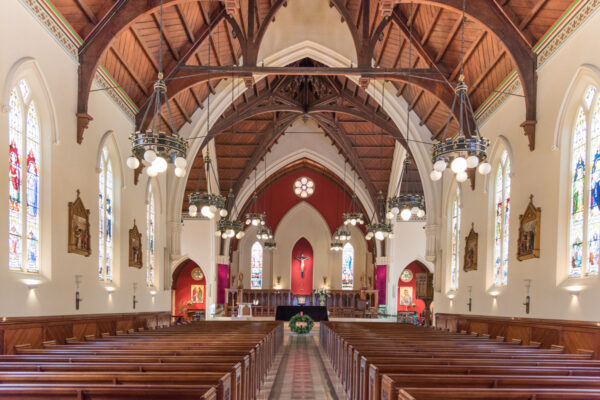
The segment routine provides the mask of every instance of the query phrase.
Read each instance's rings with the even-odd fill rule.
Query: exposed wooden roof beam
[[[119,62],[131,77],[142,92],[147,96],[149,95],[149,91],[137,74],[128,64],[125,60],[123,56],[118,50],[111,46],[110,50],[115,56]]]
[[[434,104],[428,111],[418,124],[421,126],[425,125],[434,112],[437,108],[439,106],[440,102],[438,99]]]
[[[435,63],[438,63],[442,59],[454,38],[461,27],[462,25],[462,18],[458,18],[457,20],[451,29],[442,47],[436,56],[434,60]]]
[[[519,30],[520,28],[523,32],[525,30],[538,13],[541,9],[547,2],[549,0],[538,0],[538,1],[530,11],[528,15],[523,19],[519,25]]]
[[[483,30],[475,40],[474,40],[469,48],[464,55],[463,64],[466,65],[477,48],[487,34],[487,30]],[[453,71],[450,76],[450,80],[454,80],[460,72],[460,62]]]
[[[98,19],[91,8],[90,7],[86,0],[75,0],[76,3],[86,16],[89,20],[94,25],[98,23]]]
[[[176,49],[169,36],[166,29],[163,29],[163,36],[165,44],[166,44],[169,51],[175,60],[178,61],[180,57],[178,50]],[[153,20],[158,30],[160,30],[160,23],[159,19],[156,15],[156,13],[151,13],[151,17]]]
[[[146,45],[133,25],[130,26],[130,31],[136,41],[142,50],[142,51],[146,57],[153,67],[156,72],[158,72],[158,65],[151,52]]]
[[[490,63],[488,63],[486,68],[473,83],[474,84],[469,85],[469,89],[468,90],[470,96],[473,93],[478,89],[480,84],[489,74],[498,63],[506,54],[506,50],[501,50],[496,56]]]
[[[443,10],[442,8],[438,8],[434,16],[432,21],[430,22],[428,27],[420,41],[421,45],[424,46],[426,45],[433,31],[434,30],[441,15]],[[413,38],[414,36],[414,31],[413,33]]]

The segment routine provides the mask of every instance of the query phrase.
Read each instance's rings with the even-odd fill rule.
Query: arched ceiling
[[[389,176],[384,170],[390,161],[388,155],[394,153],[391,137],[402,138],[400,131],[365,92],[342,74],[313,76],[270,74],[267,79],[254,82],[250,68],[257,68],[256,59],[262,38],[281,7],[287,6],[286,0],[230,0],[224,1],[164,0],[164,31],[163,60],[175,125],[179,128],[192,121],[192,115],[215,90],[217,82],[233,74],[244,77],[250,90],[217,120],[211,132],[216,138],[222,189],[239,188],[248,173],[290,122],[306,113],[317,121],[345,155],[371,193],[386,189]],[[408,67],[424,71],[425,75],[414,74],[409,83],[405,76],[392,73],[385,75],[435,138],[439,138],[447,119],[454,86],[460,72],[461,22],[461,0],[332,0],[329,4],[339,12],[341,22],[347,25],[356,50],[361,86],[367,85],[378,71],[398,71]],[[159,0],[51,0],[66,20],[84,40],[79,52],[78,139],[80,143],[90,118],[87,105],[92,81],[97,69],[101,65],[140,109],[142,115],[158,71],[159,37]],[[515,69],[519,75],[525,96],[526,120],[523,125],[533,151],[535,141],[536,59],[533,47],[571,4],[574,0],[468,0],[465,36],[465,74],[473,107],[478,108]],[[193,188],[202,157],[194,163],[187,189]],[[197,66],[229,67],[226,72],[200,71]],[[251,107],[264,109],[261,113],[248,113],[246,118],[235,117],[244,110],[250,111]],[[298,91],[304,81],[310,88],[308,98]],[[238,72],[234,66],[242,57],[245,65]],[[385,131],[385,138],[365,133]],[[217,134],[237,131],[236,136]]]

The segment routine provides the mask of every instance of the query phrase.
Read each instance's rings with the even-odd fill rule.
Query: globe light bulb
[[[245,221],[246,225],[249,225],[253,222],[249,219],[248,219]]]
[[[215,216],[215,214],[211,212],[210,211],[209,209],[207,216],[208,219],[213,219]]]
[[[184,169],[177,167],[176,167],[174,171],[175,176],[179,178],[180,178],[184,177],[186,172],[185,169]]]
[[[229,229],[228,231],[227,229],[227,233],[229,237],[233,237],[235,233],[233,229]]]
[[[346,240],[346,236],[345,235],[341,235],[340,238],[340,240],[345,241]]]
[[[138,168],[140,164],[140,162],[137,157],[133,156],[131,156],[127,159],[126,163],[129,169],[134,169],[134,170]]]
[[[447,162],[443,159],[439,159],[434,163],[433,167],[435,171],[442,172],[447,168]]]
[[[486,175],[490,173],[492,168],[490,164],[488,162],[484,162],[480,164],[478,168],[479,173],[483,175]]]
[[[209,208],[211,212],[211,213],[215,213],[217,211],[217,207],[214,205],[210,205]]]
[[[391,211],[392,211],[394,215],[398,215],[400,212],[400,211],[399,207],[393,207]]]
[[[468,177],[467,173],[463,171],[456,174],[456,180],[461,183],[466,181]]]
[[[384,238],[384,233],[381,231],[377,231],[375,234],[375,238],[378,240],[383,240]]]
[[[251,223],[252,223],[253,226],[258,226],[259,224],[259,220],[255,219],[253,219]]]
[[[461,157],[457,157],[452,161],[451,166],[452,171],[456,173],[464,172],[466,170],[467,166],[467,162],[465,158]]]
[[[222,239],[227,239],[227,235],[228,234],[224,233],[221,235]]]
[[[410,209],[406,208],[401,211],[400,215],[402,219],[402,220],[406,221],[410,219],[412,214]]]
[[[390,238],[388,239],[392,239],[396,236],[392,233],[389,233],[388,237]]]
[[[187,166],[187,162],[185,158],[181,157],[177,157],[174,162],[175,166],[178,168],[185,169]]]
[[[437,181],[441,179],[442,177],[442,173],[436,170],[432,170],[430,174],[430,179],[433,181]]]
[[[144,158],[147,162],[152,163],[157,157],[157,156],[154,150],[148,149],[150,150],[145,151],[144,156]]]
[[[241,231],[237,233],[236,236],[237,239],[241,239],[242,237],[242,233]]]
[[[265,225],[265,221],[263,220],[262,219],[260,223],[262,227],[263,226]]]
[[[366,235],[365,236],[366,240],[371,240],[373,236],[373,234],[374,233],[370,232]]]
[[[268,234],[262,234],[262,239],[264,240],[268,239]]]
[[[245,236],[245,232],[241,231],[240,233],[239,231],[240,237],[241,238],[243,238]]]
[[[146,172],[149,177],[155,177],[158,175],[158,171],[156,169],[153,165],[150,165],[150,166],[146,168]]]
[[[388,211],[386,214],[386,218],[391,220],[392,219],[393,219],[395,215],[392,211]]]
[[[154,161],[152,162],[152,166],[160,173],[165,172],[168,166],[168,164],[166,160],[162,157],[156,157]]]
[[[210,210],[208,206],[204,205],[206,206],[202,206],[201,211],[200,209],[201,215],[202,215],[206,217],[210,214]]]
[[[188,211],[190,216],[195,217],[197,216],[197,206],[193,205],[190,205]]]
[[[225,209],[221,209],[219,212],[219,215],[224,218],[225,217],[227,217],[228,213],[229,212]]]
[[[216,231],[215,235],[218,237],[222,236],[221,235],[221,232],[220,231]]]
[[[479,158],[477,157],[478,156],[472,155],[468,157],[466,161],[467,161],[467,167],[470,168],[476,168],[479,163]]]
[[[419,218],[423,218],[425,215],[425,211],[421,209],[419,209],[419,211],[417,213],[417,217]]]
[[[418,213],[419,209],[416,205],[415,207],[412,208],[411,211],[412,214],[415,215]]]
[[[351,225],[355,226],[357,222],[356,219],[353,219],[350,221]]]

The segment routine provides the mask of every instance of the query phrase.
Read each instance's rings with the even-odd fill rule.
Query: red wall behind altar
[[[296,243],[293,248],[292,253],[291,287],[292,294],[302,294],[309,295],[312,293],[313,275],[313,249],[307,239],[301,238]],[[309,257],[309,259],[304,261],[304,276],[301,278],[301,262],[295,258],[301,256],[302,253],[305,257]]]
[[[329,227],[331,234],[342,224],[342,213],[349,209],[351,199],[335,184],[328,179],[308,169],[303,169],[293,172],[281,178],[273,184],[258,197],[257,204],[261,210],[267,208],[267,225],[275,232],[280,221],[289,210],[301,201],[305,201],[314,207],[323,216]],[[295,195],[293,191],[293,185],[295,180],[304,176],[311,178],[315,184],[315,193],[307,199],[302,199]]]
[[[177,281],[175,296],[175,315],[182,315],[179,311],[180,308],[187,309],[187,308],[200,309],[206,309],[206,292],[207,286],[205,277],[198,281],[194,280],[191,275],[191,272],[194,268],[199,267],[195,262],[189,260],[180,272]],[[188,307],[186,303],[191,300],[191,285],[204,285],[204,294],[202,303],[195,304],[191,307]]]
[[[398,281],[397,298],[397,311],[403,311],[407,310],[412,311],[417,311],[420,317],[425,307],[425,303],[421,300],[416,298],[416,274],[418,273],[425,272],[417,263],[413,262],[408,265],[404,268],[413,271],[413,279],[409,282],[404,282],[399,279]],[[412,287],[413,297],[413,304],[416,304],[415,308],[411,306],[400,305],[400,295],[401,297],[400,288],[403,287]]]

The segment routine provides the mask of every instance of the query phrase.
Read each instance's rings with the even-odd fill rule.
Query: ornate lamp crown
[[[238,239],[241,239],[245,234],[243,230],[244,226],[242,222],[236,220],[232,221],[227,219],[222,219],[218,221],[218,222],[216,235],[220,236],[224,239],[233,238],[234,236]]]
[[[337,242],[349,241],[351,239],[351,235],[350,230],[346,229],[344,225],[342,225],[336,230],[333,236],[334,241]]]
[[[190,204],[189,209],[189,215],[192,217],[196,217],[199,210],[201,215],[207,218],[212,219],[216,215],[217,211],[221,217],[225,217],[229,214],[226,208],[226,198],[219,194],[211,193],[210,182],[210,167],[211,163],[210,156],[208,153],[204,159],[204,164],[206,169],[207,181],[207,191],[202,192],[198,191],[194,191],[187,196]]]
[[[480,174],[485,175],[491,171],[491,166],[487,161],[487,149],[489,145],[489,140],[481,136],[468,94],[468,88],[464,80],[464,68],[465,26],[466,22],[465,13],[466,1],[463,1],[462,14],[462,28],[459,81],[455,89],[455,95],[443,135],[443,140],[433,145],[432,156],[433,169],[430,174],[430,178],[434,181],[441,179],[443,171],[449,166],[455,174],[457,182],[464,182],[468,177],[467,168],[477,168]],[[458,117],[459,123],[459,131],[455,137],[446,139],[447,134],[457,103],[459,107]]]
[[[259,228],[257,232],[256,236],[258,240],[271,240],[273,239],[273,235],[271,229],[268,227],[264,226],[260,228]]]
[[[342,251],[343,249],[343,245],[341,242],[337,241],[333,241],[332,243],[331,241],[330,250],[333,251]]]

